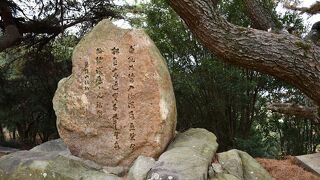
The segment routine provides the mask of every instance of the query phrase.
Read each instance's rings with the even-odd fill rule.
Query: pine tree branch
[[[295,5],[291,5],[287,3],[284,4],[284,7],[288,9],[296,11],[300,11],[302,13],[307,13],[312,15],[317,14],[320,12],[320,1],[318,1],[309,7],[298,7]]]

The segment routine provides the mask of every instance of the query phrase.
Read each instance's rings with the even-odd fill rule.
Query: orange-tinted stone
[[[103,20],[87,35],[81,40],[74,50],[72,61],[73,65],[72,75],[60,81],[53,102],[57,118],[57,125],[60,136],[74,155],[91,160],[103,165],[114,166],[120,165],[128,166],[140,155],[156,158],[162,153],[174,135],[176,124],[176,108],[171,79],[165,61],[152,41],[143,30],[129,30],[117,28],[109,21]]]

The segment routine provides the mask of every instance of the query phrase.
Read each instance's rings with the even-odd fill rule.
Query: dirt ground
[[[296,164],[298,164],[294,159],[293,157],[288,157],[284,160],[280,160],[266,159],[259,158],[255,159],[276,179],[277,180],[320,180],[320,176],[317,176],[312,173],[305,170],[301,167]]]

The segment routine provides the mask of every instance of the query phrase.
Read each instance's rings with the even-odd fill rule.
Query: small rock
[[[208,171],[208,176],[209,178],[214,177],[216,173],[214,172],[216,171],[214,171],[212,166],[209,166]]]
[[[223,168],[222,168],[221,164],[217,163],[212,163],[211,166],[214,172],[217,173],[222,173],[223,172]]]

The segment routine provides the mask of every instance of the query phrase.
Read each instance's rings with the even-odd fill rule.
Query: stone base
[[[139,156],[130,168],[122,167],[104,167],[92,161],[82,159],[72,155],[61,139],[50,141],[40,145],[28,151],[18,151],[0,158],[0,180],[32,180],[51,179],[76,180],[80,179],[85,180],[119,180],[123,179],[134,180],[161,180],[159,178],[173,180],[188,180],[201,179],[220,180],[224,179],[245,180],[261,179],[268,180],[273,178],[250,156],[244,152],[236,150],[215,154],[218,146],[215,135],[204,129],[191,129],[183,133],[178,134],[175,139],[157,161],[148,157]]]
[[[50,141],[34,148],[29,151],[20,151],[4,156],[0,159],[0,180],[15,180],[19,179],[28,180],[53,179],[74,180],[78,179],[89,180],[120,180],[121,178],[114,175],[103,172],[103,168],[95,163],[91,161],[81,159],[72,155],[66,147],[61,139]]]
[[[20,150],[18,149],[6,147],[4,147],[0,146],[0,154],[9,154],[15,152]]]

